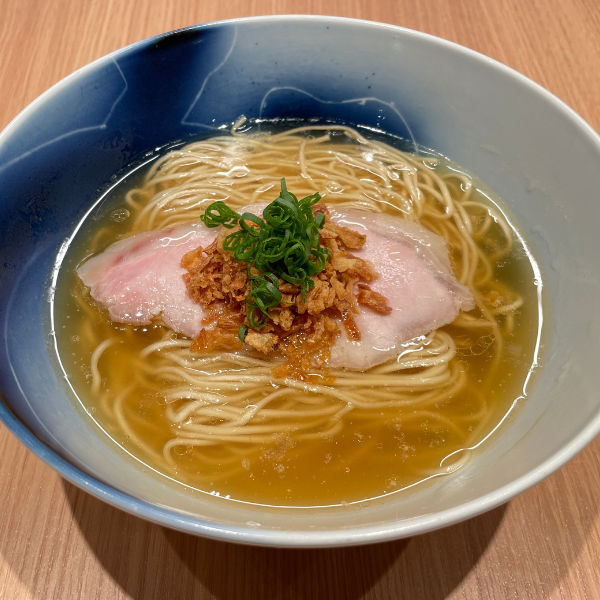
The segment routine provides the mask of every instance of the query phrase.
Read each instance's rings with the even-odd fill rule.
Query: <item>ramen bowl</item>
[[[338,18],[277,16],[246,19],[197,26],[145,40],[98,60],[61,81],[26,108],[0,135],[0,323],[2,328],[0,368],[0,417],[8,429],[27,447],[70,482],[125,511],[178,530],[223,540],[259,545],[309,547],[361,544],[410,536],[458,522],[502,504],[555,471],[591,441],[600,429],[600,371],[595,367],[600,350],[600,322],[594,310],[600,279],[597,191],[600,187],[600,138],[579,116],[547,91],[499,63],[447,41],[393,26]],[[185,489],[137,461],[102,432],[73,397],[57,362],[50,308],[54,266],[77,222],[113,184],[124,167],[141,164],[170,143],[208,134],[217,127],[234,121],[241,115],[255,119],[316,119],[385,130],[411,144],[435,149],[478,176],[506,203],[508,219],[515,217],[541,270],[546,321],[539,339],[535,386],[528,386],[497,431],[484,441],[465,466],[409,493],[389,495],[378,501],[326,508],[278,508],[244,504]]]

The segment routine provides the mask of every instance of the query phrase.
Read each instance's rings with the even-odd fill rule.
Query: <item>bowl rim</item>
[[[95,478],[65,459],[37,438],[12,412],[4,402],[0,401],[0,420],[12,434],[39,458],[68,481],[91,495],[133,515],[173,529],[218,540],[259,546],[309,548],[337,547],[375,543],[413,536],[458,523],[499,506],[538,483],[561,467],[576,455],[600,433],[600,412],[572,439],[548,459],[526,474],[496,490],[452,508],[402,521],[370,526],[361,526],[337,530],[275,530],[215,524],[205,520],[139,499]],[[554,106],[589,142],[600,150],[600,137],[591,126],[562,100],[521,73],[483,54],[454,42],[426,33],[394,25],[359,19],[321,15],[267,15],[215,21],[180,28],[144,39],[114,51],[87,64],[62,79],[40,95],[11,120],[0,134],[0,145],[41,104],[82,75],[111,61],[123,53],[142,48],[163,39],[185,31],[200,30],[217,26],[286,20],[292,22],[308,21],[363,26],[369,28],[391,30],[405,36],[422,40],[476,60],[511,78]],[[8,166],[14,161],[7,161],[0,169]]]

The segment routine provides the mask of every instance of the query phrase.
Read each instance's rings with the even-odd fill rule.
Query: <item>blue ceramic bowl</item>
[[[284,546],[317,546],[365,543],[412,535],[464,519],[503,503],[561,466],[596,435],[600,428],[599,322],[595,309],[600,277],[599,240],[600,139],[581,119],[555,97],[514,71],[464,48],[430,36],[381,24],[325,17],[265,17],[202,25],[155,37],[109,55],[67,77],[24,110],[0,136],[0,322],[2,337],[0,364],[0,419],[23,443],[69,481],[124,510],[179,530],[240,542]],[[251,118],[320,118],[380,128],[406,139],[408,144],[434,148],[482,178],[507,204],[530,239],[545,273],[545,292],[551,303],[552,322],[547,327],[544,369],[534,390],[513,422],[482,448],[478,457],[460,471],[413,495],[353,509],[255,509],[200,494],[193,494],[140,466],[99,431],[85,412],[74,403],[56,364],[49,307],[53,263],[76,223],[123,168],[146,153],[171,142],[207,133],[243,114]]]

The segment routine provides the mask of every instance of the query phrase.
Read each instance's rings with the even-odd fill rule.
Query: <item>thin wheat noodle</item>
[[[327,204],[378,212],[392,206],[407,219],[420,222],[447,240],[458,281],[471,289],[478,309],[470,314],[461,313],[451,327],[477,339],[487,339],[494,346],[489,378],[502,360],[503,335],[514,327],[514,312],[521,307],[524,299],[507,289],[492,286],[493,266],[477,243],[485,239],[496,248],[495,256],[502,256],[512,249],[511,229],[498,212],[471,199],[473,184],[465,174],[440,175],[432,170],[438,162],[434,157],[409,154],[365,137],[349,127],[333,125],[298,127],[275,135],[243,133],[244,117],[235,122],[230,134],[181,147],[156,160],[145,177],[143,187],[127,192],[126,201],[135,221],[131,233],[152,230],[197,220],[208,203],[220,198],[236,209],[251,202],[269,201],[284,174],[289,188],[299,197],[319,191]],[[379,419],[394,416],[403,428],[418,428],[426,421],[436,422],[465,449],[486,429],[489,418],[486,401],[458,363],[459,354],[473,347],[443,330],[434,331],[404,347],[398,358],[360,375],[342,370],[310,374],[311,382],[272,378],[273,362],[260,356],[229,352],[201,356],[190,351],[190,340],[177,336],[157,320],[155,325],[164,329],[164,337],[141,350],[132,366],[140,386],[164,381],[164,416],[171,424],[172,435],[159,453],[144,442],[131,425],[140,419],[123,408],[131,387],[117,396],[111,409],[105,393],[101,404],[124,434],[163,465],[176,470],[174,450],[183,446],[184,452],[228,444],[220,465],[233,465],[247,449],[270,443],[279,435],[294,435],[296,453],[302,453],[302,443],[339,434],[349,414],[376,428]],[[437,404],[459,394],[471,399],[473,407],[453,420],[436,411]],[[98,362],[113,340],[96,336],[91,362],[92,393],[99,393],[102,381]],[[453,472],[467,461],[470,454],[466,449],[457,461],[421,473],[426,477]],[[492,308],[484,296],[493,288],[505,300]],[[95,311],[84,292],[76,298],[82,311]],[[91,245],[97,250],[106,233],[101,228]],[[503,238],[487,240],[495,222]],[[225,472],[232,474],[246,467],[238,466]],[[81,334],[94,338],[94,333],[86,329]],[[205,456],[208,465],[219,460]],[[336,378],[333,385],[327,384],[327,377]]]

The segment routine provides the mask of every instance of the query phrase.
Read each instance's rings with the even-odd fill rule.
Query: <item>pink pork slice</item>
[[[362,338],[358,342],[350,339],[344,330],[331,352],[330,366],[336,368],[343,367],[360,371],[368,369],[400,354],[405,343],[451,322],[458,316],[459,310],[469,311],[476,307],[469,288],[458,283],[452,271],[445,240],[418,224],[398,217],[354,210],[338,211],[330,209],[332,221],[368,235],[366,243],[360,250],[350,252],[356,256],[371,261],[380,276],[370,285],[371,289],[385,296],[392,311],[387,315],[381,315],[367,308],[360,307],[355,319]]]
[[[344,330],[331,352],[330,366],[362,371],[386,361],[402,352],[404,343],[453,321],[461,310],[471,310],[475,306],[470,290],[458,283],[452,272],[444,239],[417,224],[397,217],[354,210],[330,210],[332,221],[367,234],[367,244],[351,254],[372,261],[380,277],[369,287],[385,296],[392,311],[389,315],[381,315],[361,306],[355,319],[362,336],[359,342],[350,340]],[[201,246],[206,247],[215,239],[216,232],[207,228],[200,222],[167,229],[138,234],[117,242],[102,253],[84,262],[77,271],[84,283],[91,288],[92,297],[107,307],[112,318],[118,322],[149,324],[152,317],[161,313],[166,324],[187,336],[196,337],[202,328],[203,308],[188,298],[182,276],[185,271],[179,265],[184,253]],[[249,206],[246,210],[258,214],[265,207],[261,204]]]
[[[161,314],[165,323],[176,331],[190,337],[196,337],[202,328],[202,319],[205,313],[201,306],[189,298],[182,276],[186,271],[179,266],[183,255],[199,246],[206,247],[213,242],[217,234],[216,229],[208,229],[202,222],[136,234],[117,242],[101,253],[91,258],[78,267],[77,272],[84,284],[91,288],[91,296],[106,307],[113,320],[124,323],[139,324],[151,324],[151,318]]]

